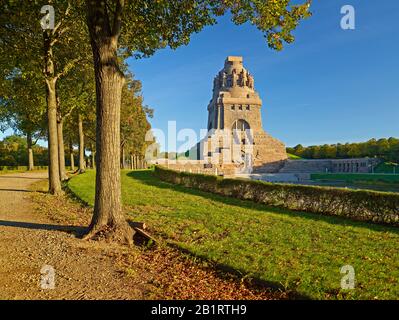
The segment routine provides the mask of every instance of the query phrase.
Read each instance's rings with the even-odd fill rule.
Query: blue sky
[[[246,68],[255,76],[255,86],[263,101],[263,125],[265,130],[284,142],[287,146],[358,141],[399,135],[399,0],[330,0],[326,1],[314,0],[312,17],[301,24],[295,33],[296,41],[280,52],[269,49],[262,34],[252,25],[235,26],[227,16],[220,19],[218,25],[205,28],[201,33],[193,35],[189,45],[175,50],[163,49],[150,58],[139,60],[129,60],[130,69],[143,84],[144,102],[155,109],[155,117],[150,121],[153,127],[167,131],[167,121],[177,121],[177,129],[192,128],[198,133],[201,128],[206,128],[207,114],[207,105],[211,97],[213,77],[223,66],[226,55],[243,55]],[[356,29],[343,31],[340,26],[341,7],[346,4],[354,5],[356,12]]]

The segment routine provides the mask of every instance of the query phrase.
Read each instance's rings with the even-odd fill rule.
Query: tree
[[[122,212],[121,203],[120,174],[120,108],[124,78],[118,59],[118,52],[123,52],[126,56],[133,55],[137,57],[151,55],[158,49],[168,46],[174,48],[189,42],[191,33],[199,32],[204,26],[215,24],[217,16],[223,15],[227,10],[231,11],[234,23],[239,24],[249,22],[265,33],[269,46],[280,51],[284,42],[291,43],[294,39],[292,32],[302,18],[308,17],[310,1],[299,5],[293,5],[291,0],[272,1],[250,0],[227,0],[223,1],[209,0],[196,1],[166,0],[153,1],[143,0],[132,1],[116,0],[86,0],[87,21],[94,60],[97,99],[96,104],[97,125],[96,140],[96,160],[97,164],[95,205],[93,218],[86,238],[91,238],[99,232],[105,232],[110,236],[130,243],[132,239],[132,231],[129,227]]]
[[[27,157],[27,144],[26,139],[20,136],[16,135],[12,135],[5,138],[1,141],[0,146],[0,166],[18,166],[26,163]]]
[[[85,171],[84,162],[84,141],[83,118],[83,114],[94,113],[93,103],[95,94],[94,89],[94,79],[92,75],[92,67],[88,63],[87,56],[83,60],[83,56],[79,65],[79,69],[70,74],[60,82],[58,90],[58,104],[57,115],[58,139],[60,166],[60,173],[61,177],[66,177],[63,134],[64,122],[75,113],[78,113],[76,129],[78,129],[79,137],[79,172],[82,173]],[[68,129],[72,130],[73,126],[71,124]]]
[[[300,156],[298,157],[302,157],[302,154],[304,150],[304,147],[300,144],[298,144],[298,145],[294,147],[294,154]]]
[[[27,154],[28,147],[26,138],[16,135],[12,135],[4,138],[0,143],[0,166],[25,166],[28,161],[28,152]],[[42,166],[48,165],[47,164],[48,157],[47,153],[47,149],[38,145],[32,147],[35,156],[35,161],[37,165]]]
[[[29,70],[36,75],[40,75],[44,81],[46,90],[48,147],[49,151],[49,192],[54,194],[61,193],[58,139],[59,139],[57,124],[57,87],[59,80],[65,77],[77,64],[82,58],[82,53],[87,52],[88,43],[80,40],[85,37],[87,30],[81,14],[81,1],[62,0],[50,2],[53,6],[57,20],[53,28],[41,28],[40,22],[43,17],[40,12],[43,4],[38,1],[27,1],[22,4],[11,0],[2,2],[0,21],[0,53],[6,53],[6,57],[0,61],[8,72],[3,72],[3,76],[20,69]]]
[[[147,133],[151,128],[146,116],[153,117],[153,110],[147,106],[143,106],[143,99],[141,95],[141,82],[134,79],[132,73],[127,73],[125,84],[122,91],[121,114],[120,128],[121,136],[121,167],[126,169],[126,163],[127,155],[130,154],[130,160],[132,170],[133,168],[133,164],[137,164],[138,161],[144,162],[145,152],[146,148],[150,143],[145,141]]]
[[[6,78],[0,92],[0,122],[7,123],[9,127],[13,128],[15,132],[20,133],[25,136],[27,140],[28,166],[29,171],[34,169],[34,164],[33,147],[39,138],[43,138],[45,133],[44,127],[45,121],[45,95],[42,89],[43,85],[39,79],[34,79],[32,74],[20,70]]]
[[[394,162],[399,160],[399,139],[391,137],[388,139],[383,138],[378,140],[372,139],[366,142],[356,143],[349,143],[341,144],[341,143],[330,145],[316,146],[302,147],[300,144],[293,148],[287,148],[287,152],[306,158],[312,159],[321,158],[341,159],[346,158],[369,157],[375,157]]]

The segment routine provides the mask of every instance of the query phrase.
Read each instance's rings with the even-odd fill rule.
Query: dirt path
[[[46,173],[35,172],[0,175],[0,299],[272,299],[287,298],[287,293],[272,293],[264,289],[251,289],[239,279],[218,272],[207,263],[201,264],[175,250],[163,246],[150,250],[137,247],[131,248],[99,241],[84,241],[75,236],[84,230],[82,226],[88,226],[92,212],[90,208],[85,208],[65,195],[58,197],[31,191],[32,185],[46,178]],[[41,271],[44,266],[48,266],[54,270],[54,288],[43,288]]]
[[[0,299],[141,299],[146,290],[139,284],[135,283],[133,279],[122,274],[109,256],[113,254],[112,247],[107,246],[106,250],[99,244],[80,241],[72,233],[78,229],[73,226],[66,226],[55,224],[44,215],[38,214],[33,205],[29,189],[30,184],[46,178],[46,173],[36,172],[5,175],[0,175]],[[55,289],[42,289],[41,282],[41,269],[46,265],[53,267],[55,272]]]

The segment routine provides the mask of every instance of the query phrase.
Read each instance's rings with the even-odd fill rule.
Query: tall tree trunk
[[[49,169],[49,192],[52,194],[61,194],[61,186],[59,170],[59,154],[58,149],[57,126],[57,108],[55,90],[55,80],[47,81],[47,102],[48,108],[47,112],[48,122],[48,137]]]
[[[90,148],[91,154],[90,156],[91,160],[90,158],[91,164],[91,168],[94,169],[95,169],[95,153],[94,149],[93,144],[90,144]]]
[[[117,53],[117,47],[123,1],[119,1],[115,10],[114,24],[111,29],[106,2],[99,0],[86,0],[87,6],[87,18],[94,60],[96,87],[96,116],[97,120],[96,131],[96,185],[94,214],[86,238],[91,238],[101,231],[116,240],[132,244],[133,231],[128,224],[122,210],[121,199],[120,154],[120,112],[122,88],[124,84],[124,75],[119,69]]]
[[[51,30],[47,30],[43,32],[44,48],[44,71],[46,82],[47,113],[48,125],[48,144],[49,164],[48,168],[49,176],[49,192],[52,194],[57,194],[61,193],[61,185],[59,172],[57,127],[57,111],[56,88],[57,77],[55,75],[53,56]]]
[[[73,146],[72,139],[70,139],[69,144],[70,156],[70,160],[71,170],[74,171],[75,171],[74,157]]]
[[[34,165],[33,150],[32,135],[33,134],[29,133],[27,135],[27,139],[28,157],[28,170],[30,171],[34,170]]]
[[[92,150],[92,155],[91,153],[92,161],[92,168],[95,169],[96,168],[95,157],[96,152]]]
[[[79,173],[81,173],[85,172],[85,153],[84,140],[83,121],[82,117],[79,113],[78,117],[79,137]]]
[[[67,178],[65,166],[65,151],[64,147],[63,128],[63,120],[61,116],[58,116],[57,123],[57,131],[58,145],[59,165],[59,173],[61,181],[63,181],[67,180]]]
[[[125,150],[124,146],[122,146],[121,159],[121,168],[124,169],[125,169],[126,165],[125,156],[126,158],[125,154]]]
[[[130,154],[130,165],[132,171],[134,169],[133,156],[134,155]]]

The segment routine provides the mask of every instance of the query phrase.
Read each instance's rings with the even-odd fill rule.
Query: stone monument
[[[254,77],[243,67],[243,57],[229,56],[225,61],[224,67],[217,75],[214,80],[213,96],[208,106],[208,136],[200,142],[199,159],[207,159],[209,163],[225,165],[234,164],[238,168],[251,171],[261,167],[265,172],[277,172],[287,158],[286,150],[284,144],[267,133],[263,130],[261,113],[262,101],[254,87]]]

